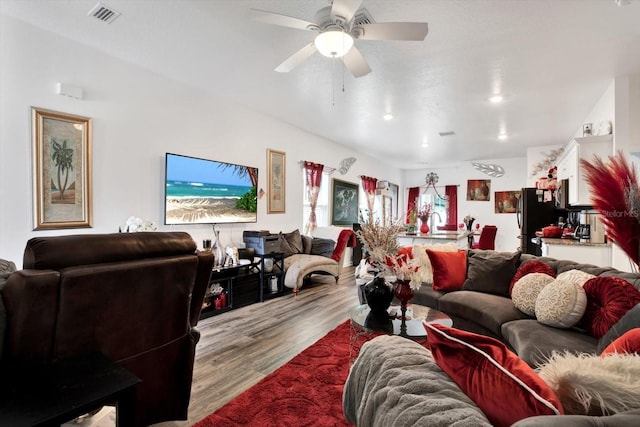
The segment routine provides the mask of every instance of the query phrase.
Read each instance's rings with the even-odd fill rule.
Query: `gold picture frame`
[[[285,213],[286,201],[286,153],[281,151],[267,149],[267,160],[268,182],[267,200],[268,204],[267,209],[267,214],[278,213]]]
[[[92,122],[90,118],[32,107],[33,166],[34,184],[34,230],[74,228],[85,228],[92,227],[91,153],[91,142]]]

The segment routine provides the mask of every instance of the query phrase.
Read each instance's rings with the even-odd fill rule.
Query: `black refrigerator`
[[[541,246],[531,241],[535,236],[535,232],[540,230],[544,227],[552,224],[556,224],[559,216],[565,216],[561,210],[557,210],[553,201],[545,202],[539,201],[539,197],[536,188],[522,188],[516,213],[519,228],[520,228],[520,246],[522,253],[524,253],[541,256]]]

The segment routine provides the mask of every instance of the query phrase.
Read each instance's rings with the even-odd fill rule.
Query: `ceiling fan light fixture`
[[[349,34],[341,30],[329,30],[319,34],[315,39],[314,43],[318,51],[324,56],[332,58],[336,58],[344,56],[351,48],[354,42],[353,37]]]

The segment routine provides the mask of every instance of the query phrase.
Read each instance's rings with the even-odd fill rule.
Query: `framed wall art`
[[[490,194],[491,180],[467,180],[467,201],[490,201]]]
[[[34,184],[34,230],[70,228],[86,228],[92,226],[91,151],[91,138],[92,122],[90,118],[32,107],[33,166]]]
[[[358,221],[358,206],[359,188],[358,184],[342,181],[334,178],[332,182],[332,202],[331,225],[351,226]]]
[[[285,152],[268,149],[267,154],[268,185],[267,198],[268,202],[267,213],[285,213],[285,203],[286,193],[285,189],[286,179],[286,156]]]
[[[517,208],[518,204],[518,200],[520,197],[520,191],[496,191],[494,195],[495,201],[495,213],[516,213]]]

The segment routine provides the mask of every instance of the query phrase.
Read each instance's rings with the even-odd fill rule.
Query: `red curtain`
[[[408,224],[411,224],[411,212],[417,209],[416,203],[419,196],[420,188],[418,187],[412,187],[408,189],[407,206],[407,210],[405,222]]]
[[[457,230],[457,185],[445,185],[446,211],[446,218],[445,225],[438,229],[445,230]]]
[[[375,178],[364,176],[360,176],[361,180],[362,187],[367,197],[367,203],[369,212],[373,212],[373,206],[374,208],[376,186],[378,180]]]
[[[307,194],[311,208],[308,222],[305,227],[305,234],[309,234],[317,228],[316,214],[315,209],[316,209],[319,192],[322,179],[322,174],[324,166],[325,165],[304,161],[304,165],[307,189]]]

